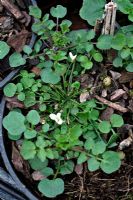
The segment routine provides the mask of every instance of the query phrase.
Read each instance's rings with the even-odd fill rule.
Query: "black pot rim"
[[[32,200],[38,200],[38,198],[33,195],[25,185],[21,182],[12,166],[11,162],[8,157],[7,154],[4,142],[4,132],[2,123],[4,115],[5,107],[6,102],[4,97],[3,97],[0,104],[0,152],[4,163],[7,170],[15,182],[20,191],[29,199]]]
[[[19,68],[15,69],[11,72],[1,81],[0,82],[0,89],[1,89],[9,82],[17,75],[21,68],[20,66]],[[32,34],[29,44],[30,47],[32,48],[34,44],[36,39],[36,35],[32,32]],[[36,0],[30,0],[31,4],[32,5],[36,6],[37,4]],[[36,21],[36,19],[33,20]]]
[[[19,189],[28,199],[33,200],[38,200],[38,198],[34,196],[20,180],[17,176],[16,173],[11,164],[11,161],[9,161],[6,151],[4,143],[3,130],[2,122],[4,114],[5,109],[5,105],[6,101],[5,102],[4,96],[1,100],[0,105],[0,152],[4,163],[7,170],[15,182]],[[16,69],[10,73],[0,82],[0,89],[1,89],[10,81],[14,78],[15,74],[16,76],[17,74],[21,68],[17,68],[19,69]],[[33,32],[32,35],[29,46],[32,47],[33,47],[34,44],[36,39],[36,36]],[[31,4],[32,5],[36,6],[37,4],[36,0],[30,0]]]

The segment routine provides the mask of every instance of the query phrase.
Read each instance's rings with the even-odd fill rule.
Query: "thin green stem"
[[[60,167],[60,159],[58,162],[56,173],[54,175],[53,179],[57,179],[56,178],[58,175]]]
[[[73,73],[75,68],[75,61],[72,66],[71,74],[70,75],[69,80],[68,91],[69,93],[70,89],[73,77]]]

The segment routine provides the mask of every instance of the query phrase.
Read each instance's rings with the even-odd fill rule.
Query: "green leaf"
[[[49,131],[49,124],[47,123],[43,125],[42,128],[43,132],[45,133]]]
[[[98,170],[100,166],[100,162],[97,161],[96,158],[91,158],[86,162],[88,163],[88,167],[89,171],[93,172],[94,171]]]
[[[36,6],[29,6],[29,12],[30,10],[29,14],[34,17],[38,19],[40,19],[42,15],[42,12],[40,8]]]
[[[34,51],[35,49],[36,53],[40,53],[39,52],[42,46],[42,42],[43,41],[39,40],[35,43],[34,47]]]
[[[55,6],[57,7],[52,7],[50,10],[51,15],[56,18],[63,18],[67,13],[67,9],[64,7],[60,5]]]
[[[100,165],[100,167],[105,173],[109,174],[114,172],[120,168],[121,163],[119,155],[117,152],[109,151],[107,151],[102,155],[103,159]]]
[[[32,53],[32,50],[30,46],[26,45],[23,47],[24,54],[25,52],[28,56],[29,55]]]
[[[24,101],[25,99],[25,93],[24,92],[20,92],[18,96],[17,97],[18,100],[20,101]]]
[[[102,154],[106,149],[106,145],[103,141],[99,141],[97,142],[96,142],[92,149],[92,153],[95,155]]]
[[[60,25],[60,26],[67,25],[69,28],[72,24],[73,23],[69,20],[63,20]]]
[[[16,86],[17,86],[17,90],[18,92],[22,92],[23,91],[23,87],[22,83],[17,83]]]
[[[26,117],[28,121],[29,122],[33,125],[37,125],[40,121],[40,117],[38,112],[36,110],[32,110],[30,111],[29,111]]]
[[[57,84],[60,80],[60,76],[53,71],[51,70],[53,69],[47,68],[43,70],[42,69],[41,78],[44,83],[46,83]]]
[[[80,17],[85,20],[87,20],[87,21],[90,25],[94,26],[97,19],[101,19],[104,12],[104,9],[103,9],[105,5],[106,1],[105,3],[105,0],[94,0],[96,1],[88,0],[83,0],[83,4],[81,9],[80,10]]]
[[[94,140],[90,137],[85,141],[84,148],[87,150],[91,150],[95,145],[95,144]]]
[[[53,169],[49,167],[45,167],[44,169],[40,170],[41,173],[46,177],[47,177],[54,174],[54,173]]]
[[[37,153],[38,158],[43,162],[46,160],[46,153],[45,149],[41,148],[40,148]]]
[[[128,15],[128,19],[132,22],[133,22],[133,13],[131,13]]]
[[[54,159],[54,154],[52,150],[53,149],[47,148],[46,150],[46,154],[47,158],[52,159]]]
[[[78,112],[77,115],[79,122],[83,124],[87,124],[88,114],[88,112]]]
[[[98,41],[96,45],[97,47],[98,48],[102,50],[107,50],[111,48],[112,36],[110,35],[101,35],[98,39]]]
[[[69,132],[70,132],[69,136],[70,134],[70,140],[77,140],[81,135],[82,134],[82,130],[80,125],[75,125],[71,128],[70,128]]]
[[[10,49],[10,48],[7,44],[6,42],[2,41],[0,41],[0,59],[2,59],[9,53]]]
[[[98,119],[99,117],[99,111],[94,109],[89,113],[89,120],[94,120],[94,121]]]
[[[99,123],[98,127],[102,134],[103,133],[109,133],[111,129],[111,124],[107,121],[103,121]]]
[[[126,39],[125,35],[121,33],[117,33],[113,38],[111,42],[111,47],[116,50],[121,50],[126,44]]]
[[[10,111],[8,115],[5,117],[4,117],[3,121],[3,125],[6,130],[8,130],[9,134],[12,135],[16,136],[20,135],[24,132],[26,128],[24,123],[25,121],[25,117],[20,113],[16,111]]]
[[[93,61],[92,63],[89,59],[87,62],[82,62],[81,65],[84,69],[91,69],[93,66]]]
[[[98,62],[102,62],[103,58],[102,54],[97,52],[93,54],[93,59]]]
[[[24,133],[25,140],[26,139],[31,139],[36,137],[37,133],[35,130],[29,130],[27,129]]]
[[[25,98],[24,103],[25,107],[29,107],[35,105],[36,104],[35,93],[33,92],[27,91],[25,94]]]
[[[39,171],[44,169],[44,167],[45,169],[48,164],[48,160],[47,159],[43,162],[36,156],[35,155],[34,159],[29,160],[30,165],[33,170],[39,170]]]
[[[39,106],[39,110],[42,112],[44,112],[46,109],[46,105],[44,104],[42,104]]]
[[[92,29],[87,32],[87,37],[86,35],[87,39],[88,41],[89,39],[89,41],[95,38],[95,31]]]
[[[56,73],[61,76],[62,75],[64,75],[66,71],[67,67],[65,64],[55,63],[54,68],[55,66],[55,73]]]
[[[22,65],[26,64],[26,62],[25,58],[23,58],[21,54],[16,52],[12,54],[9,58],[9,62],[10,66],[16,68],[14,67],[18,67]]]
[[[120,53],[122,59],[123,59],[127,58],[130,54],[130,49],[122,49]]]
[[[83,137],[88,140],[89,139],[91,138],[94,139],[97,137],[96,132],[92,130],[88,130],[87,132],[83,134]]]
[[[131,4],[131,0],[123,0],[125,1],[120,0],[116,0],[114,1],[118,4],[118,8],[122,13],[127,14],[129,14],[130,9],[132,9],[133,7],[132,2]]]
[[[86,153],[85,152],[81,152],[83,153],[80,153],[79,158],[78,156],[77,164],[81,164],[85,162],[85,160],[86,162],[88,158],[87,157]]]
[[[8,97],[13,97],[15,94],[17,90],[17,86],[13,83],[10,83],[5,86],[3,92],[4,90],[4,95]]]
[[[16,141],[20,139],[22,135],[23,134],[16,135],[12,135],[8,133],[8,136],[10,140],[12,140]]]
[[[58,178],[57,178],[53,180],[45,179],[43,179],[43,180],[39,182],[38,188],[41,193],[45,196],[49,198],[53,198],[60,194],[62,194],[64,191],[64,181],[62,179]]]
[[[133,46],[133,34],[129,35],[128,34],[126,40],[127,38],[127,44],[129,48],[132,48]]]
[[[113,60],[113,66],[116,67],[122,67],[123,66],[122,59],[123,58],[117,57]]]
[[[127,71],[129,72],[133,72],[133,62],[131,63],[129,63],[126,68]]]
[[[73,172],[74,168],[74,163],[71,161],[67,161],[64,163],[65,164],[60,167],[60,171],[61,175],[71,174]]]
[[[110,119],[112,127],[120,127],[125,124],[124,123],[122,116],[121,116],[117,114],[112,114]]]
[[[46,145],[46,141],[44,140],[43,135],[42,137],[41,135],[37,137],[36,143],[35,143],[38,148],[44,149],[44,147],[48,146]]]
[[[22,144],[22,146],[20,152],[23,157],[25,160],[32,159],[35,157],[36,152],[36,148],[34,143],[30,141],[24,140]]]

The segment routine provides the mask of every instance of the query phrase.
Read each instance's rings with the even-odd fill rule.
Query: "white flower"
[[[64,122],[61,118],[61,113],[56,113],[58,114],[51,114],[48,116],[58,124],[60,125]]]
[[[69,55],[73,63],[74,60],[75,62],[75,60],[77,56],[78,55],[73,55],[72,52],[69,52]]]

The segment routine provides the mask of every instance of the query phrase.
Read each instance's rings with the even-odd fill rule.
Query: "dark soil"
[[[0,5],[0,40],[3,41],[7,42],[8,45],[12,47],[12,50],[9,52],[12,53],[15,49],[17,52],[21,52],[25,44],[29,44],[29,43],[31,36],[30,28],[31,26],[31,18],[28,14],[28,4],[21,0],[16,0],[11,10],[1,5],[1,2]],[[9,60],[9,55],[7,55],[4,59],[0,61],[0,80],[1,80],[12,70],[9,65],[8,58]],[[14,7],[17,8],[18,12],[19,12],[23,15],[22,19],[16,19],[18,18],[13,15],[14,12],[15,14]],[[12,1],[8,1],[11,2],[12,4]]]

